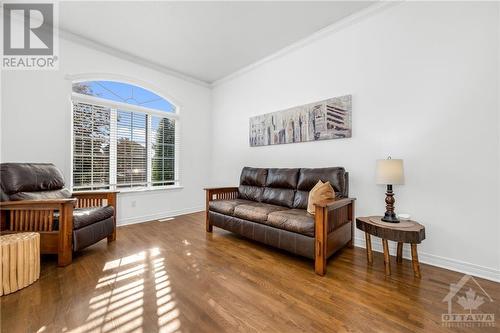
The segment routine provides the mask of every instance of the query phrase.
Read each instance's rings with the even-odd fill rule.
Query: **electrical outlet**
[[[136,207],[136,200],[132,200],[131,203],[131,207]]]

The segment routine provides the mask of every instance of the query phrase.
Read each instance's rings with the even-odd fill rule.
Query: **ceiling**
[[[60,29],[76,37],[142,60],[170,71],[174,71],[198,80],[211,83],[278,51],[287,46],[372,4],[370,1],[300,2],[160,2],[131,1],[123,2],[60,2]]]

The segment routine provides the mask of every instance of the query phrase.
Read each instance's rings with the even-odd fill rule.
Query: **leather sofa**
[[[315,272],[323,276],[326,272],[326,259],[344,246],[353,246],[354,228],[354,198],[348,198],[349,183],[348,174],[343,167],[317,168],[298,168],[288,169],[244,167],[241,174],[239,187],[206,188],[206,232],[212,232],[214,226],[236,233],[248,238],[315,260]],[[331,182],[336,194],[336,198],[315,204],[315,215],[308,214],[307,209],[309,192],[319,180]]]
[[[58,254],[58,266],[65,266],[72,262],[72,251],[78,251],[103,239],[107,238],[109,242],[114,241],[116,237],[116,191],[96,191],[71,193],[65,186],[62,173],[53,164],[45,163],[1,163],[0,168],[0,193],[1,197],[0,210],[2,214],[0,227],[1,233],[9,233],[31,231],[40,233],[40,247],[41,253],[53,253]]]

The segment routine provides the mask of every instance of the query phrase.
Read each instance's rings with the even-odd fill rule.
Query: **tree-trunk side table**
[[[32,232],[27,232],[23,233],[18,233],[3,235],[0,236],[0,296],[9,294],[34,283],[40,277],[40,234]]]
[[[365,232],[366,247],[367,255],[367,260],[369,264],[373,264],[373,257],[371,245],[371,235],[381,238],[384,252],[384,263],[386,275],[390,275],[391,271],[389,258],[390,257],[388,245],[388,240],[397,242],[397,252],[396,263],[402,263],[403,243],[411,243],[412,263],[414,274],[417,278],[421,277],[417,251],[417,244],[420,244],[425,238],[425,227],[417,222],[409,220],[403,221],[399,223],[390,223],[382,221],[380,216],[356,217],[356,224],[357,228]]]

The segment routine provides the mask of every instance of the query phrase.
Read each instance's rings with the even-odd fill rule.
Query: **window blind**
[[[110,108],[79,102],[73,102],[73,188],[82,190],[105,189],[109,187],[110,173]]]
[[[73,165],[72,186],[74,190],[120,189],[138,187],[157,187],[177,184],[179,141],[177,127],[177,120],[170,116],[165,116],[152,112],[133,111],[95,102],[73,98]]]
[[[142,113],[119,110],[117,111],[116,140],[116,183],[118,187],[125,187],[146,186],[148,182],[147,179],[147,142],[146,138],[147,132],[147,115]]]
[[[151,182],[153,186],[158,186],[171,185],[175,184],[175,132],[175,120],[156,116],[151,116],[151,134],[152,166]]]

